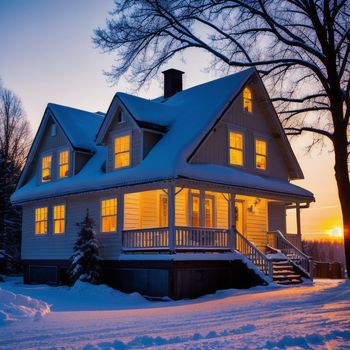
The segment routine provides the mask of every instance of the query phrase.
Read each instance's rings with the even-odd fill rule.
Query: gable
[[[216,125],[199,144],[197,148],[189,159],[190,163],[211,163],[225,166],[229,166],[229,131],[231,130],[244,134],[244,164],[242,169],[256,174],[274,177],[287,180],[303,177],[301,170],[295,158],[294,154],[286,137],[267,93],[259,77],[255,73],[247,82],[245,86],[249,87],[252,92],[253,98],[253,108],[252,112],[246,112],[243,108],[243,88],[226,110]],[[263,171],[255,168],[255,139],[262,139],[266,141],[268,150],[267,165],[267,169]]]

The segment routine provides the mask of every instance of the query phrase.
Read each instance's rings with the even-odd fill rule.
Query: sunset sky
[[[113,62],[113,57],[99,52],[91,43],[92,30],[98,26],[103,26],[107,14],[113,7],[113,0],[62,0],[58,1],[36,0],[0,0],[0,77],[4,85],[11,89],[21,97],[34,133],[35,133],[48,102],[53,102],[91,111],[106,111],[116,91],[132,92],[133,87],[121,80],[117,86],[111,86],[103,74],[103,70],[108,70]],[[316,202],[308,209],[302,211],[302,225],[304,238],[329,238],[333,235],[339,235],[341,224],[341,216],[334,177],[333,156],[326,147],[322,152],[316,150],[311,154],[305,155],[305,148],[310,139],[305,136],[292,141],[292,146],[304,172],[305,180],[294,182],[310,190],[315,194]],[[189,51],[184,56],[184,61],[179,59],[173,61],[166,66],[186,71],[184,78],[184,89],[219,77],[205,70],[211,57],[200,51]],[[145,88],[138,92],[140,96],[148,98],[156,97],[162,94],[161,76],[159,80],[152,82],[149,88]],[[294,210],[288,218],[290,232],[296,232]]]

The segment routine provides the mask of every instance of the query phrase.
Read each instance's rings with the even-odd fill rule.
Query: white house
[[[213,291],[220,288],[245,287],[274,280],[279,283],[299,283],[302,277],[311,278],[311,265],[308,257],[301,252],[300,211],[315,200],[312,193],[289,182],[290,180],[303,179],[303,175],[264,86],[255,69],[250,69],[182,91],[182,72],[172,69],[164,72],[164,95],[153,101],[123,93],[115,95],[106,114],[88,112],[54,104],[48,104],[12,201],[23,208],[22,258],[25,263],[25,282],[64,282],[68,260],[72,253],[77,234],[76,223],[81,222],[87,209],[95,221],[103,259],[104,282],[126,291],[135,291],[154,296],[169,295],[174,298],[190,297]],[[297,230],[294,234],[286,232],[286,210],[296,210]]]

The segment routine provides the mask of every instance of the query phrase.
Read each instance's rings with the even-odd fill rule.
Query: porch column
[[[204,190],[200,190],[200,227],[205,227],[205,192]]]
[[[296,213],[297,229],[297,235],[301,236],[301,228],[300,211],[300,204],[298,203],[296,203]]]
[[[176,240],[175,219],[175,184],[171,183],[168,188],[168,219],[169,239],[169,249],[171,253],[175,253],[176,247]]]
[[[117,229],[118,235],[120,238],[120,247],[124,246],[123,245],[123,240],[124,220],[124,193],[121,193],[117,195]]]
[[[228,210],[228,221],[229,235],[230,239],[229,241],[229,245],[231,252],[235,251],[236,247],[236,241],[235,226],[236,222],[235,217],[235,198],[236,194],[234,193],[229,193]]]

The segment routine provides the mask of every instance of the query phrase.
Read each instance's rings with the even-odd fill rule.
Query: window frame
[[[267,172],[268,168],[268,140],[265,138],[260,136],[254,135],[254,168],[259,171],[263,172]],[[263,154],[257,153],[256,143],[257,141],[261,141],[265,142],[266,149],[265,162],[265,169],[259,168],[257,166],[257,156],[264,156]]]
[[[57,180],[61,180],[70,177],[71,171],[71,152],[70,148],[66,147],[62,147],[57,149]],[[60,176],[60,153],[66,151],[68,152],[68,159],[66,165],[67,163],[68,168],[68,172],[67,176],[61,177]]]
[[[242,106],[243,112],[249,115],[253,114],[254,109],[253,108],[253,95],[252,88],[248,86],[245,86],[242,91]],[[244,106],[245,106],[245,100],[249,100],[251,105],[251,111],[246,110]],[[245,89],[247,89],[249,90],[251,95],[250,99],[244,97],[244,93]]]
[[[204,203],[202,203],[202,198],[200,194],[201,193],[193,193],[191,190],[189,193],[189,201],[188,206],[189,218],[188,223],[190,227],[199,228],[215,228],[217,227],[216,206],[216,200],[215,195],[211,194],[208,194],[204,193],[203,200],[204,198]],[[204,226],[201,225],[202,209],[203,207],[205,211],[205,202],[206,198],[212,200],[212,227],[206,227],[205,224],[205,212],[203,214],[204,222]],[[198,198],[199,202],[199,226],[193,226],[193,199],[194,197]]]
[[[102,234],[111,235],[109,234],[117,233],[118,229],[118,196],[116,195],[112,196],[104,197],[100,199],[99,214],[99,233]],[[111,199],[115,199],[116,203],[115,224],[115,230],[111,231],[104,231],[102,230],[103,222],[103,217],[109,216],[113,216],[112,215],[108,215],[102,216],[102,205],[103,201],[109,200],[113,200]]]
[[[112,135],[111,134],[112,142],[112,167],[113,171],[118,171],[124,169],[131,168],[132,166],[133,161],[132,156],[132,132],[130,131],[122,133],[116,133]],[[129,148],[129,165],[122,167],[116,168],[115,165],[116,157],[117,153],[115,151],[116,143],[116,139],[123,137],[126,137],[124,136],[129,136],[130,143]],[[118,153],[127,153],[125,152],[126,151]]]
[[[243,130],[236,128],[228,128],[227,139],[228,137],[227,146],[228,154],[227,159],[228,157],[228,162],[229,166],[234,167],[242,168],[246,168],[246,143],[245,145],[246,139],[246,134],[245,130]],[[230,142],[231,131],[233,133],[241,134],[242,136],[242,160],[243,164],[242,165],[236,164],[231,164],[230,150],[233,149],[239,150],[238,149],[231,147]]]
[[[49,209],[49,205],[46,205],[42,206],[35,206],[34,209],[34,237],[47,237],[49,233],[50,229],[49,225],[50,221],[50,217],[49,215],[50,211]],[[44,209],[42,208],[46,208],[47,212],[47,216],[46,220],[42,220],[38,221],[36,219],[36,211],[39,209]],[[44,233],[37,233],[36,230],[36,226],[37,222],[44,222],[42,221],[46,221],[46,232]]]
[[[61,236],[66,234],[67,217],[66,213],[67,213],[66,207],[66,203],[63,202],[59,202],[61,203],[53,204],[51,208],[52,216],[52,235],[55,236]],[[64,219],[63,225],[64,223],[64,228],[63,232],[59,233],[55,233],[55,215],[54,208],[59,206],[63,206],[64,208],[64,216],[63,221]],[[59,220],[63,220],[61,219],[56,219]]]
[[[159,227],[168,227],[169,225],[168,210],[169,212],[169,201],[168,194],[162,193],[160,193],[159,196]],[[166,209],[167,209],[166,214],[166,220],[164,220],[165,224],[166,225],[162,225],[162,207],[163,199],[166,199],[166,204],[167,202]]]
[[[52,182],[54,179],[53,174],[54,176],[53,172],[54,166],[53,168],[54,161],[53,152],[44,152],[46,153],[42,153],[40,157],[40,172],[39,174],[40,178],[40,183],[43,184]],[[50,172],[50,180],[44,181],[43,180],[43,159],[46,157],[51,157]],[[49,169],[47,168],[46,168],[44,169]]]

